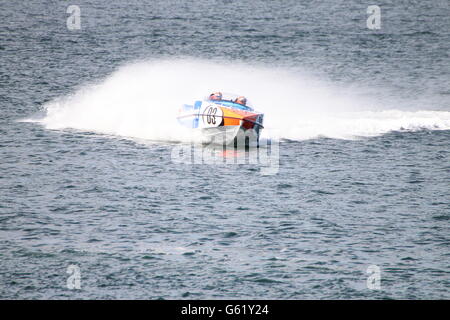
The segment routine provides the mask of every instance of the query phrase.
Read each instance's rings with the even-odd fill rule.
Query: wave
[[[190,131],[178,125],[175,119],[178,108],[185,103],[191,103],[213,91],[234,92],[249,97],[256,109],[265,113],[265,127],[270,130],[263,130],[263,135],[277,129],[279,137],[294,140],[299,140],[322,137],[349,139],[379,135],[395,130],[450,130],[450,112],[444,111],[414,110],[402,110],[393,98],[390,104],[365,97],[355,88],[344,88],[313,77],[283,68],[250,65],[237,62],[221,62],[190,59],[173,60],[167,59],[132,63],[122,67],[99,83],[86,85],[69,96],[58,98],[44,105],[44,117],[28,120],[40,122],[48,129],[64,129],[68,128],[142,139],[169,141],[188,141],[195,138]]]

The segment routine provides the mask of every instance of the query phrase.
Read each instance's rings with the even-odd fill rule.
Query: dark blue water
[[[8,299],[359,299],[448,299],[450,282],[450,132],[449,1],[380,1],[382,25],[378,31],[366,28],[367,6],[356,1],[311,2],[231,1],[129,1],[123,4],[100,1],[80,1],[81,30],[67,30],[68,2],[0,3],[0,240],[0,298]],[[175,163],[173,153],[181,134],[170,127],[171,112],[179,107],[178,100],[187,101],[211,89],[244,91],[266,115],[267,133],[278,132],[279,153],[275,170],[266,176],[263,164]],[[379,266],[381,288],[367,288],[368,266]],[[67,288],[70,265],[80,268],[81,289]],[[246,157],[245,150],[237,150],[238,158]],[[252,148],[247,155],[261,152]]]

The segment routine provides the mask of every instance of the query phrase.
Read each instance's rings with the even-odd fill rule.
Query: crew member
[[[247,102],[247,99],[243,96],[238,96],[240,97],[236,98],[234,102],[245,106]]]
[[[214,92],[216,93],[212,93],[209,97],[209,100],[222,100],[222,93],[220,92]]]

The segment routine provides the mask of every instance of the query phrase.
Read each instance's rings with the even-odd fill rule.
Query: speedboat
[[[247,146],[254,145],[258,146],[260,134],[263,127],[263,122],[264,114],[254,110],[249,102],[239,103],[239,96],[232,94],[221,94],[213,99],[213,95],[207,97],[202,100],[195,101],[192,105],[184,104],[179,111],[177,119],[180,124],[185,127],[200,131],[204,143],[228,145],[234,142],[234,146],[243,145]]]

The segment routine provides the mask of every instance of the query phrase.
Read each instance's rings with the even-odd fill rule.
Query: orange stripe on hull
[[[254,124],[257,118],[257,115],[253,116],[248,116],[244,118],[244,120],[242,127],[245,129],[249,129],[254,128],[255,124]],[[249,121],[245,121],[246,120],[251,120]]]
[[[246,119],[250,120],[254,122],[257,119],[258,115],[246,111],[240,110],[231,110],[227,108],[221,108],[223,112],[224,122],[224,126],[228,126],[241,125],[241,121],[244,120],[242,125],[244,129],[249,129],[254,127],[254,123],[245,121]]]

